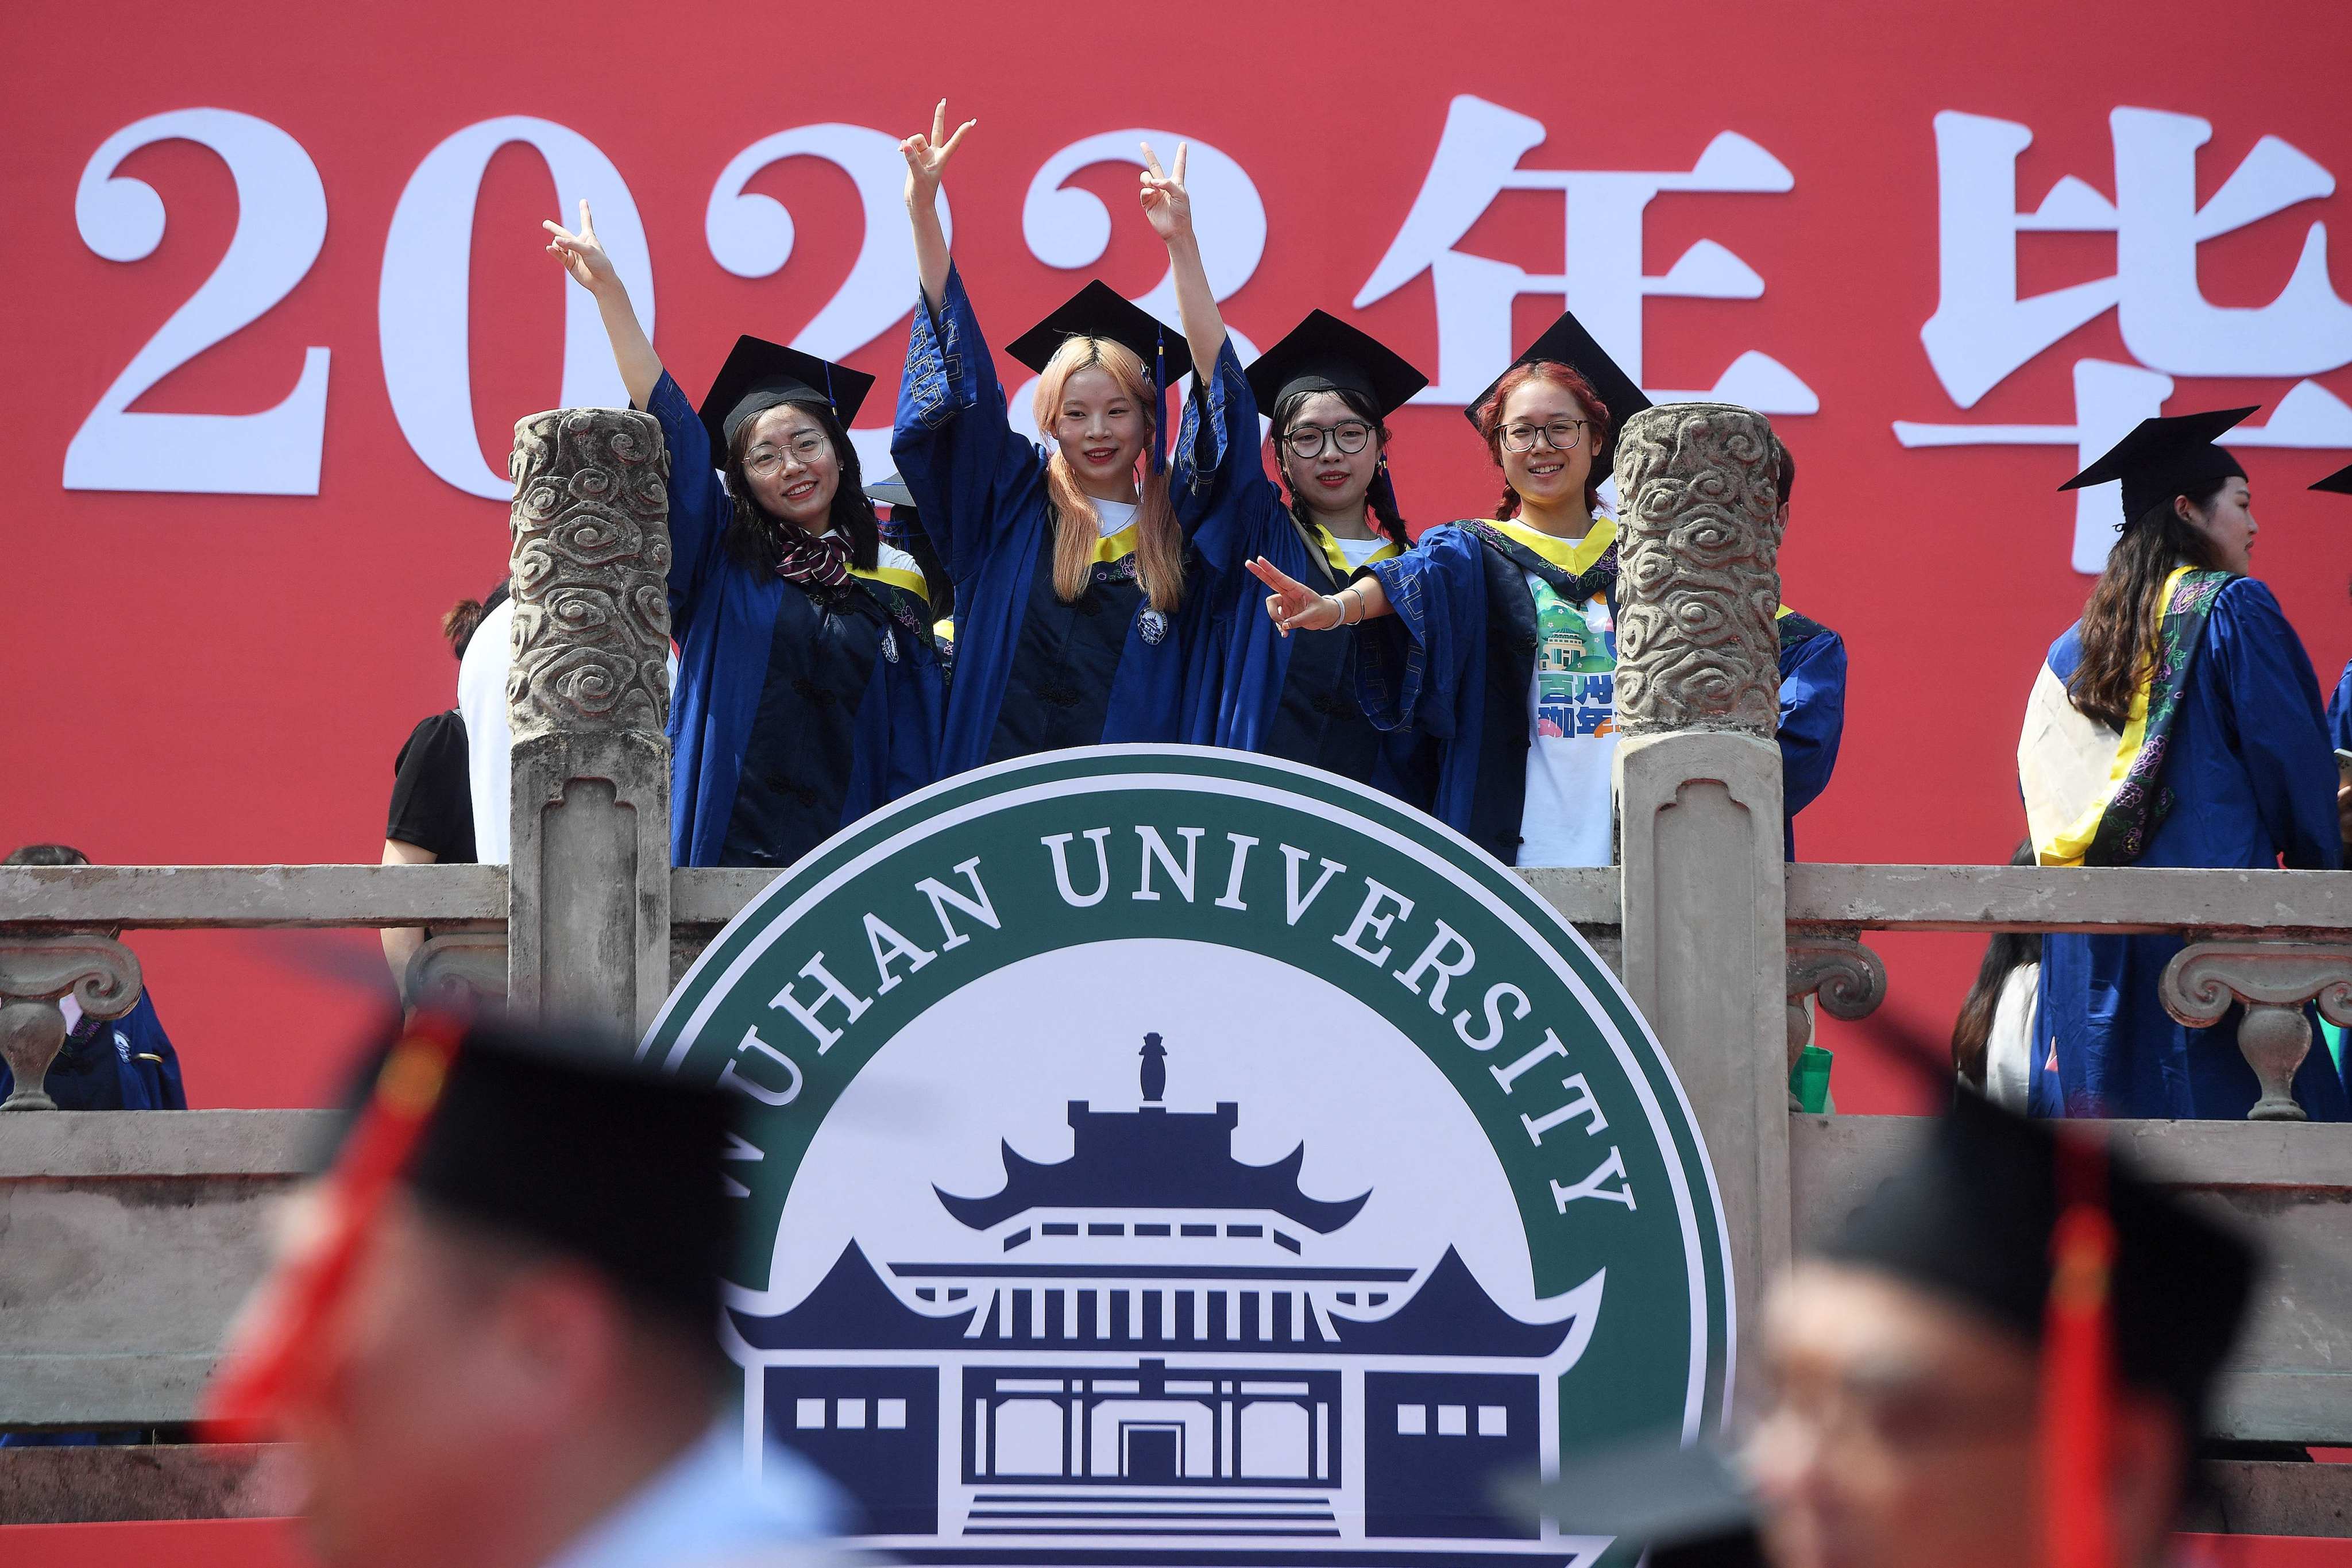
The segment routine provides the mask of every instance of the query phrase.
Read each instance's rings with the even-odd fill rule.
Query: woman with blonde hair
[[[1008,347],[1012,357],[1039,373],[1034,405],[1042,447],[1009,427],[1005,395],[936,213],[940,175],[971,123],[947,135],[943,100],[930,131],[902,142],[922,300],[910,338],[891,451],[926,531],[957,586],[956,664],[940,752],[943,774],[1052,749],[1106,742],[1179,740],[1186,681],[1188,606],[1185,539],[1170,505],[1161,439],[1161,392],[1192,368],[1183,338],[1096,281]]]

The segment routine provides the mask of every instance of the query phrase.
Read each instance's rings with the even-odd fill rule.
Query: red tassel
[[[2053,1277],[2047,1305],[2043,1349],[2042,1430],[2047,1568],[2112,1568],[2114,1545],[2107,1494],[2115,1387],[2110,1280],[2116,1240],[2106,1202],[2106,1154],[2103,1146],[2080,1136],[2062,1135],[2057,1142],[2060,1211],[2051,1241]]]
[[[448,1014],[419,1010],[387,1057],[367,1104],[318,1194],[318,1228],[278,1264],[247,1307],[205,1394],[197,1418],[205,1441],[250,1442],[270,1439],[294,1380],[310,1364],[375,1227],[377,1218],[429,1121],[463,1036],[465,1022]]]

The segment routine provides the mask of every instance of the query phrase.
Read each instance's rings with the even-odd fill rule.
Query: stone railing
[[[1708,1143],[1731,1235],[1742,1323],[1753,1324],[1759,1289],[1801,1239],[1835,1224],[1922,1130],[1917,1118],[1791,1115],[1785,1088],[1789,1058],[1811,1027],[1809,999],[1835,1017],[1864,1017],[1889,993],[1871,931],[2181,931],[2189,942],[2164,981],[2165,1005],[2190,1024],[2244,1003],[2243,1047],[2269,1090],[2257,1116],[2296,1115],[2284,1083],[2311,1040],[2299,1006],[2352,1017],[2352,877],[2286,871],[2081,870],[1782,863],[1780,769],[1771,733],[1772,611],[1778,600],[1769,426],[1743,409],[1682,404],[1630,420],[1621,453],[1623,741],[1617,763],[1620,868],[1522,873],[1616,967],[1672,1059]],[[27,1106],[63,1028],[59,995],[103,1016],[136,1002],[137,962],[115,932],[145,929],[430,926],[408,986],[505,995],[524,1011],[586,1013],[633,1033],[701,947],[767,885],[768,873],[669,867],[667,751],[661,741],[659,443],[636,416],[576,410],[522,422],[516,458],[513,866],[0,868],[0,1039]],[[290,1187],[316,1153],[323,1112],[207,1110],[182,1114],[0,1114],[0,1426],[147,1426],[184,1422],[236,1300],[261,1267],[266,1199]],[[2106,1130],[2202,1202],[2230,1209],[2285,1260],[2218,1411],[2223,1431],[2242,1437],[2352,1445],[2352,1128],[2268,1121],[2256,1124],[2114,1122]],[[2264,1501],[2231,1527],[2307,1531],[2330,1510],[2346,1518],[2352,1467],[2275,1466],[2292,1476],[2224,1482]],[[0,1456],[0,1519],[72,1517],[73,1477],[114,1460]],[[108,1501],[101,1518],[247,1506],[224,1484],[205,1502]]]

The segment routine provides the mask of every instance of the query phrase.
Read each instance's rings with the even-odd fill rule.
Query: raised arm
[[[1185,177],[1189,146],[1180,142],[1175,153],[1172,172],[1163,172],[1149,143],[1141,144],[1148,167],[1140,174],[1140,202],[1147,218],[1168,249],[1181,327],[1193,358],[1196,383],[1212,374],[1227,334],[1206,277],[1194,232]]]
[[[560,258],[573,279],[589,291],[595,300],[633,408],[646,411],[665,370],[635,314],[625,286],[594,233],[590,205],[584,197],[580,202],[580,231],[575,234],[549,220],[541,224],[551,237],[547,251]]]
[[[906,193],[922,293],[929,309],[937,313],[942,302],[950,264],[950,247],[938,214],[937,198],[944,170],[965,133],[977,123],[968,120],[950,135],[946,131],[947,102],[944,98],[936,105],[933,126],[929,135],[919,132],[904,140],[900,147],[908,167]]]
[[[572,277],[594,297],[633,407],[651,415],[660,423],[671,460],[668,479],[670,556],[667,583],[674,620],[690,620],[695,604],[722,557],[721,545],[733,506],[715,470],[716,458],[698,413],[656,356],[612,263],[595,236],[589,204],[582,200],[580,233],[573,234],[551,222],[542,225],[551,237],[547,250],[560,258]]]

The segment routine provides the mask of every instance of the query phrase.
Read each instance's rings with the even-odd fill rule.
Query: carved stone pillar
[[[2338,1026],[2352,1026],[2352,944],[2294,942],[2192,940],[2167,966],[2159,982],[2159,997],[2168,1015],[2186,1026],[2204,1027],[2218,1024],[2234,1002],[2245,1005],[2237,1033],[2239,1049],[2257,1075],[2263,1095],[2248,1113],[2249,1120],[2304,1121],[2308,1116],[2293,1096],[2292,1079],[2313,1046],[2313,1031],[2301,1008],[2316,999],[2321,1015]]]
[[[1672,1061],[1697,1115],[1722,1195],[1730,1237],[1741,1323],[1753,1324],[1761,1286],[1790,1256],[1787,1068],[1788,994],[1780,764],[1777,743],[1777,463],[1769,423],[1750,410],[1713,403],[1654,407],[1626,421],[1614,466],[1621,512],[1615,782],[1622,882],[1623,979]]]
[[[120,942],[100,933],[75,933],[49,936],[0,936],[0,1059],[6,1061],[15,1083],[0,1111],[53,1110],[58,1108],[44,1089],[46,1075],[64,1040],[68,1029],[58,1000],[70,993],[84,1015],[110,1020],[131,1011],[142,993],[142,971],[135,955]]]
[[[631,410],[562,409],[520,420],[511,460],[513,647],[507,692],[512,733],[512,871],[508,952],[509,1005],[525,1017],[580,1017],[635,1037],[653,1018],[668,989],[669,748],[666,739],[668,542],[666,482],[669,459],[656,420]]]

